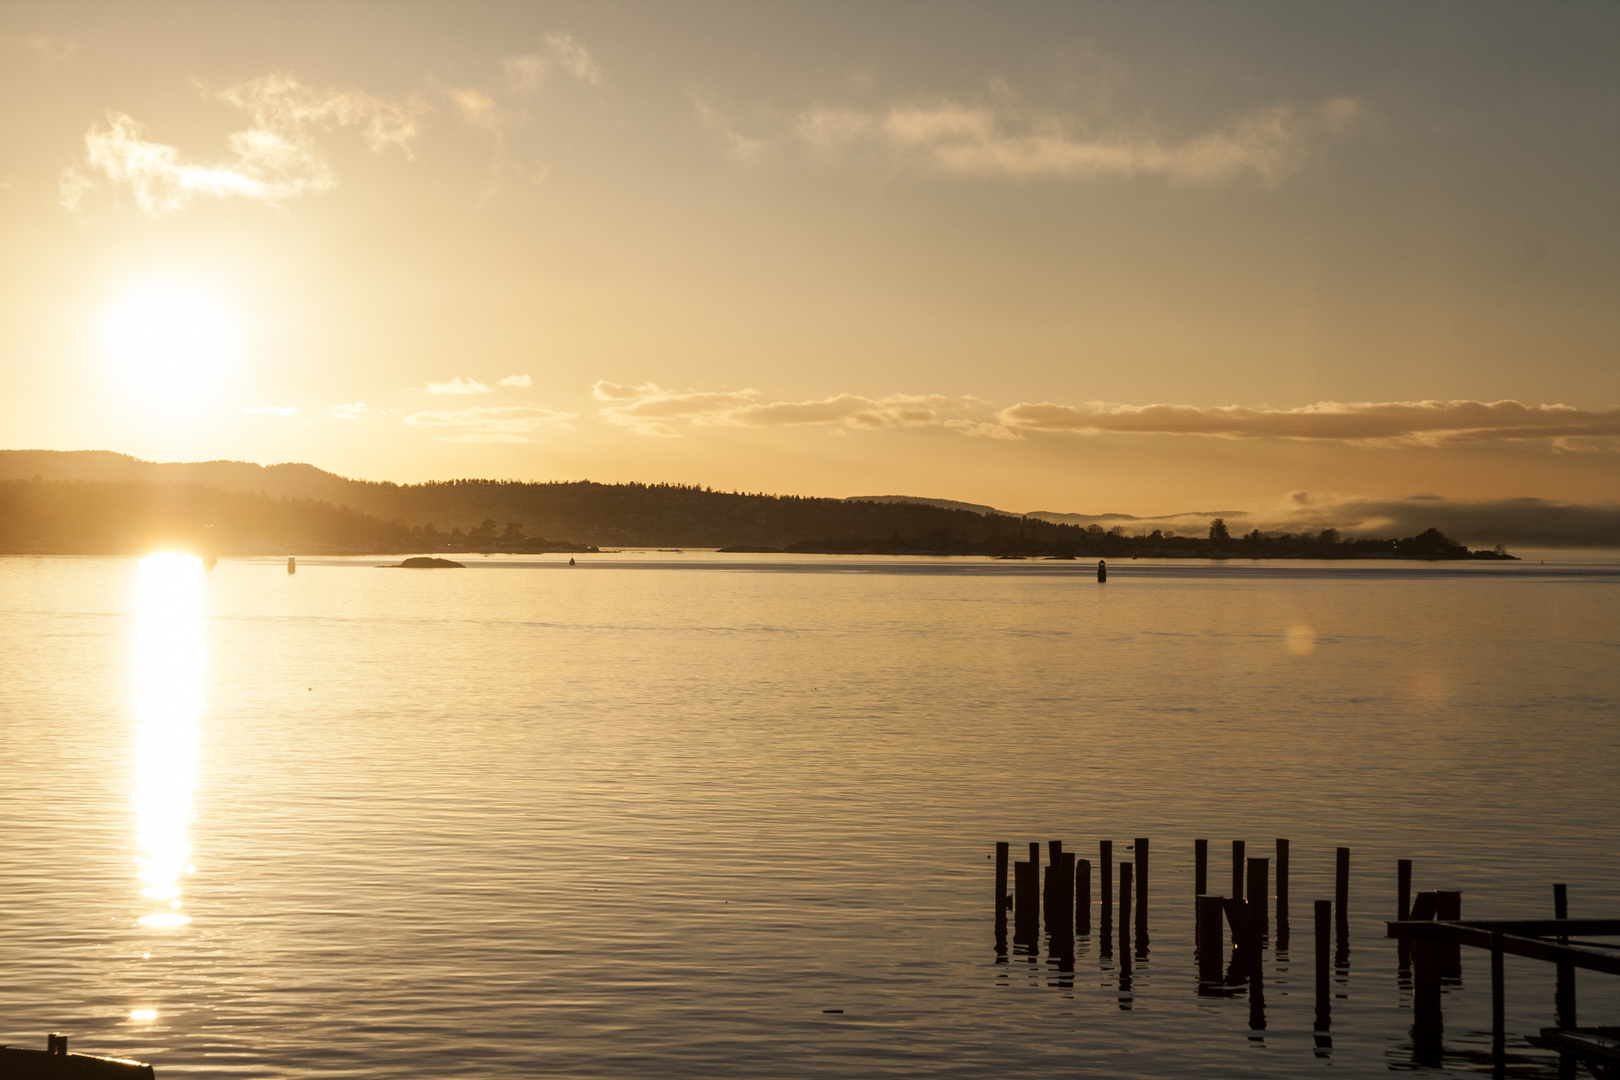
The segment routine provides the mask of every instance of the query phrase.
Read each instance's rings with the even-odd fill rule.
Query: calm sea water
[[[374,570],[374,560],[223,561],[208,575],[186,560],[0,559],[0,1041],[42,1046],[47,1030],[68,1031],[74,1049],[150,1059],[161,1076],[1049,1076],[1367,1076],[1410,1067],[1409,1000],[1380,920],[1394,916],[1396,859],[1414,859],[1417,888],[1463,889],[1465,916],[1547,917],[1554,880],[1570,883],[1572,915],[1620,915],[1620,559],[1549,554],[1511,565],[1118,563],[1100,586],[1086,563],[632,554],[470,560],[467,571]],[[1126,861],[1135,836],[1152,838],[1151,953],[1123,974],[1090,940],[1066,977],[1042,955],[997,963],[991,908],[994,842],[1060,839],[1092,859],[1102,838]],[[1231,839],[1264,856],[1277,836],[1293,840],[1294,953],[1267,953],[1265,1028],[1253,1028],[1248,1000],[1197,997],[1191,940],[1193,839],[1210,839],[1214,887],[1229,880]],[[1309,901],[1331,896],[1334,846],[1353,848],[1350,966],[1336,973],[1331,1049],[1314,1040]],[[1446,999],[1447,1069],[1478,1070],[1489,1055],[1486,957],[1470,952]],[[1552,971],[1508,958],[1508,1024],[1516,1035],[1552,1024]],[[1581,1021],[1620,1021],[1619,979],[1581,976]],[[1521,1075],[1549,1075],[1546,1057],[1514,1040]]]

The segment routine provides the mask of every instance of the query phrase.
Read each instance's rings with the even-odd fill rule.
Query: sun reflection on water
[[[135,677],[134,714],[137,725],[135,794],[140,895],[162,906],[137,920],[143,926],[169,929],[192,921],[182,912],[181,879],[191,870],[188,834],[196,772],[205,660],[204,575],[201,559],[181,554],[157,554],[140,560],[135,611]]]

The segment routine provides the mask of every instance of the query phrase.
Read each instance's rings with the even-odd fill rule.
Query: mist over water
[[[466,571],[374,570],[375,560],[225,561],[211,572],[118,559],[0,559],[0,816],[0,1042],[42,1046],[45,1031],[69,1031],[76,1050],[149,1059],[163,1076],[1047,1076],[1063,1070],[1119,1077],[1381,1075],[1410,1061],[1410,1001],[1381,921],[1394,916],[1396,859],[1415,860],[1415,889],[1462,889],[1464,917],[1550,917],[1552,881],[1569,882],[1574,917],[1620,915],[1620,808],[1614,763],[1620,746],[1620,558],[1559,553],[1507,565],[1113,563],[1105,586],[1086,563],[632,553],[579,558],[469,559]],[[1121,861],[1133,837],[1153,838],[1150,954],[1133,960],[1128,991],[1094,935],[1065,977],[1042,955],[995,963],[993,843],[1059,840],[1086,859],[1108,838]],[[1265,1030],[1252,1029],[1248,1000],[1198,998],[1192,952],[1193,838],[1210,839],[1212,890],[1229,882],[1232,838],[1267,856],[1276,836],[1292,839],[1292,953],[1266,953]],[[1310,901],[1331,896],[1334,846],[1353,849],[1349,968],[1336,974],[1331,1051],[1314,1045]],[[1446,993],[1447,1068],[1473,1071],[1490,1047],[1486,956],[1465,949],[1462,983]],[[1508,958],[1508,1031],[1516,1037],[1553,1023],[1552,968]],[[1616,979],[1580,976],[1582,1022],[1620,1017]],[[1518,1044],[1529,1076],[1552,1060]]]

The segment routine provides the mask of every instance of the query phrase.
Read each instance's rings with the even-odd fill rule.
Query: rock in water
[[[464,568],[464,564],[449,560],[435,557],[413,557],[405,560],[401,563],[397,564],[398,568]]]

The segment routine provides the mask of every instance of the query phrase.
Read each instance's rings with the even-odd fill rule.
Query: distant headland
[[[590,553],[605,547],[708,548],[726,551],[1071,558],[1511,559],[1502,548],[1471,550],[1432,528],[1404,537],[1346,536],[1331,528],[1305,532],[1230,530],[1224,518],[1197,523],[1184,534],[1166,528],[1128,534],[1125,528],[1006,514],[991,509],[900,498],[840,499],[716,491],[697,485],[459,480],[404,485],[352,480],[303,464],[264,466],[244,462],[152,463],[105,451],[0,451],[0,554],[131,554],[163,544],[206,550],[221,555],[274,554]]]

